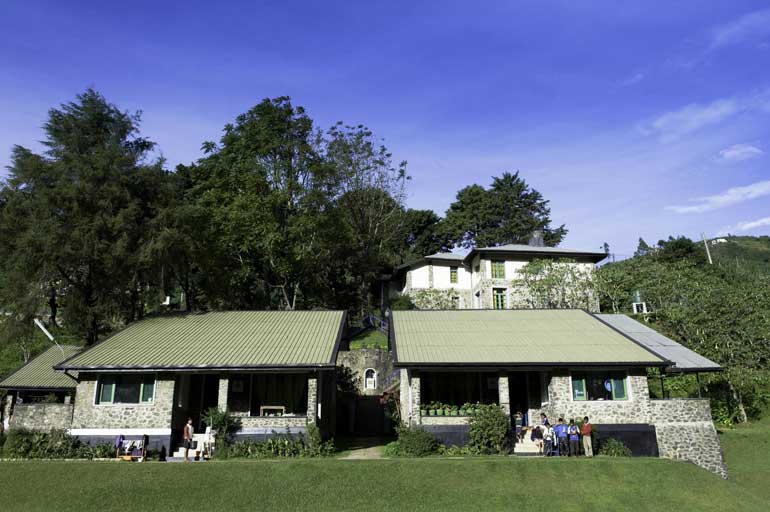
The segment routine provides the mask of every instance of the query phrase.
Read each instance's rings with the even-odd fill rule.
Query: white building
[[[510,309],[518,306],[520,302],[514,282],[519,276],[520,270],[528,263],[536,259],[549,259],[554,260],[571,259],[582,271],[591,272],[597,263],[607,257],[603,251],[586,251],[530,245],[510,244],[499,246],[472,249],[468,254],[440,253],[427,256],[417,261],[397,267],[390,283],[390,295],[405,294],[413,297],[423,290],[434,290],[442,292],[438,295],[448,298],[452,308],[459,309]]]

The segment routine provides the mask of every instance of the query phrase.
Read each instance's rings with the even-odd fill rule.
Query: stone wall
[[[146,404],[121,404],[99,405],[95,404],[97,380],[96,374],[87,374],[81,373],[77,387],[72,425],[72,429],[129,429],[170,428],[171,424],[175,381],[174,375],[159,374],[156,379],[153,403]]]
[[[649,404],[650,400],[645,369],[631,371],[628,380],[629,400],[605,401],[573,401],[571,391],[571,378],[569,372],[563,371],[554,371],[548,387],[549,402],[542,407],[551,421],[555,421],[558,417],[579,419],[588,416],[591,422],[597,424],[645,424],[650,422]]]
[[[420,378],[418,372],[414,370],[401,369],[400,393],[401,413],[402,423],[409,425],[419,425],[421,422],[420,407]]]
[[[22,404],[14,406],[10,421],[10,428],[37,431],[49,431],[53,429],[69,429],[72,423],[73,411],[73,405],[60,403],[33,403],[31,404]]]
[[[361,395],[380,395],[385,391],[384,386],[387,377],[393,370],[393,358],[391,354],[388,350],[376,349],[357,349],[359,350],[341,351],[338,354],[337,365],[349,368],[354,376],[354,383],[357,393]],[[364,386],[364,372],[370,368],[376,371],[376,388],[367,390]]]
[[[650,400],[651,417],[656,429],[656,434],[660,456],[678,460],[686,460],[715,473],[727,479],[727,471],[717,433],[711,417],[710,405],[708,399],[669,399],[667,400]]]

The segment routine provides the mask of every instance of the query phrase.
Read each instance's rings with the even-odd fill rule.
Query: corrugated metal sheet
[[[61,372],[54,370],[53,366],[77,354],[83,348],[75,346],[62,345],[60,349],[58,346],[52,346],[10,375],[0,383],[0,389],[73,389],[77,386],[74,380]]]
[[[674,366],[667,369],[667,372],[684,372],[717,371],[722,369],[720,365],[702,356],[647,326],[625,315],[619,314],[600,314],[596,316],[606,322],[657,354],[673,362]]]
[[[662,360],[583,310],[455,310],[451,311],[394,311],[392,315],[397,362],[401,364],[488,364],[515,365],[538,364],[637,364],[654,366],[664,364]]]
[[[344,311],[252,311],[248,312],[218,312],[146,319],[131,325],[85,352],[61,365],[62,368],[83,369],[118,369],[165,368],[172,369],[195,368],[232,368],[330,365],[341,332]]]

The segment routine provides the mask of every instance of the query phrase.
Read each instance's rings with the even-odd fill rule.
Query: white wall
[[[411,275],[411,288],[429,288],[429,269],[428,265],[422,265],[424,266],[417,267],[409,271]]]
[[[461,265],[457,265],[458,279],[458,283],[451,283],[450,276],[450,271],[451,265],[433,265],[433,272],[434,288],[439,289],[470,289],[471,283],[470,273]]]

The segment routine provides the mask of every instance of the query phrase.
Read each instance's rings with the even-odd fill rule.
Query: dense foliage
[[[323,131],[304,110],[285,97],[264,100],[226,125],[219,140],[202,143],[203,158],[170,171],[163,160],[154,157],[155,144],[140,135],[140,114],[122,111],[91,88],[72,101],[50,110],[44,129],[42,154],[20,146],[13,147],[7,180],[0,187],[0,308],[5,314],[0,322],[0,375],[38,352],[46,342],[31,324],[34,317],[42,317],[61,341],[92,344],[109,332],[146,315],[167,310],[344,308],[359,317],[377,309],[381,295],[378,280],[399,264],[459,244],[465,246],[525,241],[534,228],[544,229],[549,244],[558,243],[566,231],[561,227],[551,231],[547,202],[518,175],[504,174],[488,189],[475,185],[461,191],[444,220],[430,210],[407,209],[404,204],[409,177],[404,162],[397,162],[367,127],[337,124]]]
[[[2,454],[4,458],[15,459],[82,459],[105,458],[114,457],[114,449],[109,445],[105,444],[92,447],[69,435],[64,430],[52,430],[48,432],[33,432],[24,430],[12,429],[7,432],[2,447]]]
[[[721,422],[744,421],[748,418],[761,416],[770,406],[770,271],[764,262],[735,259],[721,259],[714,253],[714,264],[708,264],[703,245],[679,237],[660,242],[654,248],[641,243],[636,257],[621,262],[605,265],[598,270],[595,277],[603,311],[630,313],[632,302],[644,301],[650,313],[638,319],[725,367],[724,372],[707,376],[704,380],[705,392],[712,397],[712,407]],[[676,390],[677,381],[673,378],[669,390]],[[679,391],[688,393],[685,385]],[[696,384],[689,380],[689,388]]]
[[[264,441],[254,441],[250,440],[237,442],[220,452],[228,458],[254,458],[258,459],[271,458],[293,458],[326,457],[333,455],[334,451],[333,441],[323,441],[319,429],[316,425],[310,424],[307,428],[305,433],[301,436],[296,436],[287,432],[285,435],[275,435]]]
[[[475,414],[470,418],[467,447],[475,454],[507,454],[513,450],[513,442],[510,418],[500,406],[494,405],[482,405],[476,405]]]
[[[396,430],[399,438],[385,446],[385,454],[388,456],[397,457],[401,456],[408,457],[425,457],[437,453],[439,449],[439,443],[435,436],[429,432],[417,426],[399,426]]]

